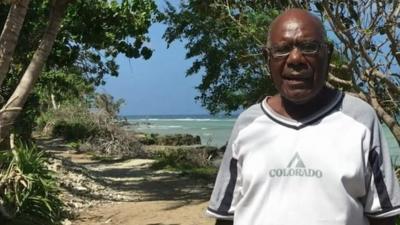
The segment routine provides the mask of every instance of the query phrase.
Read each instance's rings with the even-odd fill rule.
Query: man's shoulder
[[[244,122],[249,120],[253,120],[259,117],[260,116],[264,115],[264,113],[261,106],[261,103],[256,103],[249,107],[241,113],[240,114],[237,120],[237,121]]]
[[[250,125],[253,121],[261,116],[265,115],[262,109],[261,104],[262,103],[257,103],[249,107],[241,113],[240,114],[237,119],[235,124],[235,128],[236,130],[241,129]]]
[[[369,127],[370,127],[372,122],[373,124],[377,119],[377,117],[375,111],[372,107],[371,105],[359,98],[350,94],[345,94],[343,100],[341,107],[341,111],[346,115],[365,125]]]
[[[346,93],[343,100],[342,107],[345,112],[359,113],[375,114],[375,112],[371,105],[368,104],[368,103],[361,99],[351,94]]]

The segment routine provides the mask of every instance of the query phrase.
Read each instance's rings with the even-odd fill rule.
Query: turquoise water
[[[226,143],[231,133],[236,117],[213,117],[206,115],[177,115],[173,116],[162,115],[158,116],[127,116],[128,121],[131,125],[128,128],[139,132],[167,134],[184,133],[195,135],[200,135],[203,145],[210,145],[220,147]],[[388,142],[389,147],[393,164],[400,165],[400,149],[394,137],[387,127],[383,126],[384,134]]]
[[[202,144],[220,147],[224,145],[228,140],[235,121],[237,117],[213,117],[201,115],[195,116],[191,115],[189,116],[182,115],[180,116],[127,116],[128,121],[131,125],[129,128],[139,132],[150,133],[171,134],[182,133],[186,133],[194,135],[199,135],[201,138]]]

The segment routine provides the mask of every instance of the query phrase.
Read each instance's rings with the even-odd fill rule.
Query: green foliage
[[[284,6],[286,1],[279,3],[272,1],[254,1],[190,0],[181,2],[178,9],[169,3],[168,7],[160,18],[168,27],[164,35],[165,40],[170,44],[175,41],[185,39],[187,52],[186,57],[195,59],[192,65],[187,71],[187,75],[202,74],[202,82],[197,88],[201,94],[196,98],[212,113],[216,113],[221,111],[230,112],[255,103],[267,93],[273,93],[274,89],[265,67],[265,62],[261,52],[267,32],[267,26],[278,14],[280,9]]]
[[[147,34],[156,10],[157,11],[155,3],[151,0],[124,0],[120,1],[114,0],[110,1],[106,0],[78,0],[72,2],[68,8],[60,31],[58,35],[52,51],[47,62],[47,71],[56,70],[60,68],[68,68],[77,67],[80,71],[97,84],[105,83],[103,79],[105,75],[118,76],[118,66],[116,59],[119,53],[129,58],[136,58],[143,57],[145,60],[151,57],[152,51],[147,45],[149,38]],[[21,33],[13,60],[11,71],[13,75],[19,75],[28,64],[40,40],[47,21],[51,1],[45,0],[44,1],[32,0],[29,7]],[[8,7],[2,7],[0,10],[0,21],[5,21],[8,11]]]
[[[67,144],[68,147],[73,149],[78,150],[81,144],[79,141],[72,141]]]
[[[45,67],[42,75],[32,97],[28,99],[23,111],[15,125],[15,131],[25,138],[29,137],[34,126],[34,121],[40,112],[46,111],[52,103],[60,104],[62,102],[78,96],[83,99],[83,93],[94,92],[93,84],[103,84],[105,75],[118,76],[118,66],[115,60],[119,53],[129,58],[137,58],[142,57],[147,60],[152,54],[152,50],[146,46],[149,40],[147,33],[156,9],[153,0],[125,0],[121,1],[95,0],[79,0],[71,2],[64,19],[61,29]],[[6,100],[11,96],[40,41],[48,19],[51,1],[46,0],[42,1],[32,0],[29,5],[28,11],[21,32],[7,79],[0,91],[0,95]],[[5,22],[10,6],[1,6],[0,11],[0,21]]]
[[[62,102],[63,104],[58,108],[53,108],[43,113],[36,121],[38,131],[42,131],[44,135],[47,135],[57,137],[62,137],[69,141],[83,140],[97,136],[102,136],[102,137],[111,135],[107,126],[115,122],[121,105],[124,101],[121,99],[114,101],[113,97],[107,94],[93,94],[94,100],[85,102],[85,99],[71,98],[67,101]]]
[[[115,1],[81,0],[72,5],[67,14],[65,21],[65,25],[61,33],[62,37],[56,46],[62,46],[67,51],[74,52],[74,55],[79,56],[78,60],[84,62],[83,71],[89,74],[94,75],[93,80],[97,83],[101,82],[104,75],[107,74],[114,76],[118,76],[118,66],[115,61],[117,54],[123,54],[129,58],[137,58],[142,57],[146,59],[150,58],[152,53],[151,49],[145,46],[145,42],[150,41],[146,34],[151,23],[153,14],[156,10],[156,4],[151,0],[131,0]],[[67,56],[63,55],[61,50],[61,54],[57,54],[54,60],[60,63],[67,57],[67,60],[72,60]]]
[[[66,140],[70,141],[71,140],[81,140],[95,135],[97,131],[95,127],[91,126],[87,126],[87,124],[83,124],[79,122],[60,120],[61,121],[56,122],[53,129],[52,135],[58,137],[62,137]]]
[[[133,134],[121,127],[120,123],[112,113],[104,113],[104,109],[95,108],[91,108],[89,103],[76,102],[61,105],[58,109],[51,109],[40,116],[37,120],[37,129],[43,136],[61,137],[68,141],[73,141],[77,142],[76,149],[86,151],[92,151],[102,155],[119,158],[135,157],[144,155],[141,145],[135,138]],[[109,105],[115,112],[119,112],[119,102],[110,101]],[[79,143],[84,143],[84,150]]]
[[[46,157],[42,151],[38,150],[35,146],[20,144],[15,150],[10,151],[0,152],[0,158],[5,160],[0,169],[0,198],[4,200],[4,205],[7,211],[15,216],[11,221],[12,224],[26,224],[26,220],[31,224],[56,224],[60,221],[63,204],[59,197],[59,191],[54,173],[46,167]]]
[[[38,130],[42,130],[43,134],[58,137],[62,137],[68,140],[79,140],[94,136],[100,132],[100,128],[99,127],[94,120],[89,111],[88,106],[82,103],[77,102],[69,104],[63,105],[58,109],[52,109],[42,114],[42,116],[38,118],[37,122],[38,124]]]
[[[180,172],[184,175],[192,176],[196,178],[202,178],[210,180],[210,179],[214,178],[217,172],[217,168],[212,166],[208,158],[208,152],[204,149],[196,149],[192,150],[178,149],[170,150],[163,152],[159,152],[156,157],[156,161],[152,164],[152,168],[157,170],[164,169],[176,171]]]
[[[56,107],[61,104],[75,101],[84,99],[94,94],[95,88],[93,84],[89,82],[89,80],[83,76],[77,68],[63,68],[65,69],[53,70],[49,71],[42,74],[39,79],[34,89],[34,93],[39,97],[40,102],[40,107],[42,111],[47,111],[49,108],[54,107],[52,100],[52,95],[54,98],[54,102]]]

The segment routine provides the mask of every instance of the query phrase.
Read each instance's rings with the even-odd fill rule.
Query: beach
[[[127,129],[145,133],[171,134],[184,133],[200,136],[203,145],[207,145],[220,147],[226,144],[230,136],[232,129],[237,118],[237,116],[221,116],[199,115],[149,115],[143,116],[139,115],[131,116],[124,116],[129,124]],[[386,126],[382,126],[384,135],[387,141],[393,165],[400,166],[400,149],[396,140],[390,131]]]

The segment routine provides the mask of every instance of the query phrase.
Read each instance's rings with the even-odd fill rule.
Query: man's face
[[[314,98],[321,90],[324,86],[327,74],[328,55],[328,51],[323,39],[323,32],[322,28],[315,19],[308,16],[298,15],[296,16],[287,16],[280,19],[273,25],[270,39],[271,47],[269,53],[269,65],[273,81],[281,96],[290,101],[297,104],[302,104],[307,102]],[[315,49],[316,45],[318,50],[315,52],[309,50]]]

